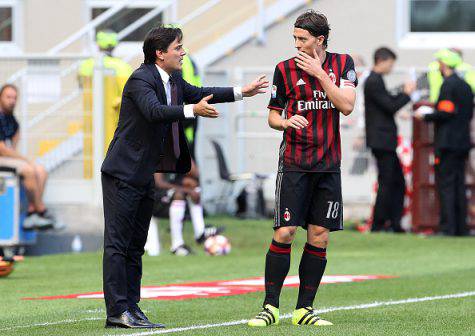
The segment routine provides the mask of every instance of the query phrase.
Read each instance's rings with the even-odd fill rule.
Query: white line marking
[[[475,296],[475,291],[468,292],[465,292],[453,294],[437,296],[417,298],[413,298],[370,303],[358,305],[349,306],[331,307],[318,310],[317,313],[326,313],[336,311],[364,309],[386,306],[420,302],[468,297]],[[219,327],[238,325],[247,323],[248,319],[213,324],[199,325],[169,329],[156,330],[132,334],[127,334],[130,336],[141,336],[161,334],[172,333],[191,330],[205,329]],[[28,325],[14,326],[0,329],[0,331],[8,331],[12,330],[56,325],[69,324],[90,321],[105,320],[105,317],[90,317],[92,318],[74,319],[69,319],[60,321],[52,322],[37,323]],[[291,317],[291,314],[283,314],[280,319],[287,319]]]
[[[429,301],[448,299],[460,298],[472,296],[475,296],[475,290],[470,292],[465,292],[453,294],[437,296],[417,298],[412,298],[400,300],[394,300],[349,306],[331,307],[317,310],[318,313],[326,313],[336,311],[353,310],[396,305]],[[179,332],[192,330],[213,328],[216,327],[230,326],[244,324],[248,322],[248,320],[240,320],[238,321],[233,321],[221,323],[203,325],[199,325],[186,327],[159,330],[129,334],[127,336],[141,336],[162,334]],[[287,319],[291,317],[291,314],[285,314],[280,317],[282,319]]]
[[[94,318],[74,319],[69,319],[60,321],[52,322],[37,323],[28,325],[16,326],[9,327],[0,329],[0,331],[6,331],[18,329],[39,327],[55,325],[68,324],[86,321],[105,320],[104,317],[100,317],[102,318]]]

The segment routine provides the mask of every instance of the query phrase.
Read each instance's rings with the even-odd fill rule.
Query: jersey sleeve
[[[346,55],[346,60],[341,76],[340,84],[340,88],[344,88],[348,87],[352,88],[356,88],[358,84],[358,81],[354,65],[354,62],[350,55]]]
[[[268,105],[268,109],[280,111],[284,110],[286,105],[287,101],[285,86],[283,76],[278,66],[276,66],[274,73],[272,89],[271,90],[271,97]]]
[[[444,121],[449,119],[457,112],[452,91],[450,86],[448,82],[445,80],[441,87],[440,91],[439,98],[435,106],[434,113],[428,114],[424,116],[424,120],[429,121]]]
[[[439,96],[439,99],[436,106],[436,110],[439,112],[443,112],[452,114],[455,113],[455,107],[453,95],[447,82],[442,85]]]

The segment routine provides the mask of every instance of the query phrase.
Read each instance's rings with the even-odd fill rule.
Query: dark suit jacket
[[[118,125],[102,166],[101,171],[122,180],[131,185],[139,187],[148,185],[152,181],[154,172],[164,172],[185,173],[189,171],[191,167],[190,156],[181,122],[179,126],[180,157],[176,159],[173,150],[172,122],[185,120],[183,103],[191,104],[198,103],[203,97],[213,94],[213,98],[209,103],[233,102],[234,98],[233,88],[199,88],[191,85],[184,80],[179,72],[172,74],[171,78],[177,85],[177,106],[167,106],[166,95],[162,80],[155,64],[142,64],[129,78],[124,88]]]
[[[435,113],[425,115],[424,119],[427,121],[433,121],[435,125],[434,144],[435,151],[445,150],[458,151],[466,152],[471,148],[471,132],[470,128],[473,115],[474,103],[473,101],[474,97],[470,85],[454,73],[450,76],[445,78],[440,90],[438,101],[435,107]],[[442,106],[449,104],[449,109]]]
[[[386,89],[382,76],[372,71],[366,80],[364,88],[365,110],[366,138],[366,143],[369,148],[379,150],[395,150],[397,146],[397,126],[394,117],[397,111],[410,101],[410,97],[403,93],[396,95],[391,95]]]

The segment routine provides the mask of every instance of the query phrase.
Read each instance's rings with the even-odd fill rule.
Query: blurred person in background
[[[23,178],[23,184],[27,192],[29,202],[28,209],[28,215],[23,223],[23,229],[47,229],[53,227],[55,220],[51,213],[48,211],[42,199],[48,175],[44,167],[20,154],[17,148],[20,138],[20,127],[14,115],[14,110],[16,106],[18,91],[14,85],[6,84],[0,88],[0,166],[12,168]]]
[[[431,103],[437,103],[440,91],[444,78],[441,72],[439,60],[435,60],[429,64],[428,68],[427,79],[429,84],[429,88],[430,94],[429,99]],[[459,77],[466,81],[470,86],[473,92],[475,93],[475,70],[473,66],[463,61],[463,54],[461,49],[453,48],[448,50],[458,54],[462,60],[455,68],[455,70]]]
[[[371,150],[377,162],[378,178],[378,190],[374,207],[372,231],[379,231],[385,229],[389,226],[394,232],[404,232],[401,226],[406,185],[400,161],[396,152],[398,131],[395,119],[396,113],[411,100],[410,96],[415,90],[415,83],[407,82],[403,87],[403,91],[396,95],[391,95],[386,88],[383,76],[391,73],[397,57],[393,51],[385,47],[380,47],[374,53],[374,65],[364,85],[366,144]]]
[[[203,209],[201,202],[201,189],[199,185],[199,177],[195,162],[192,160],[192,167],[189,173],[185,174],[168,174],[158,173],[154,174],[155,185],[157,190],[155,203],[159,202],[158,209],[163,208],[170,219],[171,251],[174,255],[181,256],[186,256],[192,254],[191,248],[185,244],[183,236],[183,222],[185,217],[186,207],[186,203],[188,203],[195,239],[198,244],[202,244],[209,237],[216,235],[223,231],[223,227],[217,227],[205,225]],[[156,213],[163,218],[163,214]],[[169,205],[168,212],[167,211],[167,205]]]
[[[127,80],[132,73],[132,69],[130,65],[122,59],[113,56],[113,51],[119,42],[117,34],[113,31],[109,30],[102,30],[97,32],[96,37],[96,43],[103,56],[104,75],[108,80],[104,81],[104,96],[105,104],[104,106],[105,120],[104,124],[105,148],[109,145],[118,122],[123,89]],[[97,60],[93,57],[83,61],[80,65],[78,73],[79,84],[84,89],[84,105],[86,112],[92,112],[92,91],[94,68]],[[92,131],[92,120],[88,116],[85,127],[86,131]],[[92,149],[85,149],[87,151]]]
[[[117,99],[114,103],[118,106],[120,105],[121,94],[126,81],[132,72],[132,68],[128,63],[117,57],[113,57],[113,52],[119,41],[116,33],[110,30],[102,30],[97,32],[96,37],[96,43],[101,53],[104,53],[104,57],[103,61],[105,69],[112,70],[117,79],[118,91],[118,95]],[[95,63],[96,59],[92,57],[83,61],[80,65],[78,74],[80,82],[80,84],[83,84],[85,79],[89,79],[93,76]]]
[[[470,125],[473,114],[474,105],[473,101],[474,96],[470,85],[459,76],[456,69],[461,64],[462,60],[459,54],[453,50],[443,49],[436,53],[435,56],[439,63],[440,72],[444,79],[434,109],[425,113],[420,109],[416,110],[415,117],[420,120],[434,123],[434,142],[436,182],[440,204],[440,227],[443,234],[454,236],[462,236],[468,234],[466,225],[467,209],[467,203],[465,179],[465,168],[471,146],[470,131]]]

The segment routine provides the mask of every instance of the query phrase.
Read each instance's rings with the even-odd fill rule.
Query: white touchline
[[[417,298],[412,298],[379,302],[368,303],[359,305],[334,307],[321,309],[316,312],[320,313],[324,313],[336,311],[351,310],[364,309],[378,307],[420,302],[468,297],[475,296],[475,291],[468,292],[464,292],[446,295]],[[248,321],[247,319],[213,324],[199,325],[169,329],[163,329],[159,330],[142,332],[131,334],[123,334],[129,336],[141,336],[161,334],[174,333],[191,330],[204,329],[244,324]],[[102,317],[90,317],[92,318],[73,319],[61,320],[63,321],[36,323],[28,325],[13,326],[4,328],[0,328],[0,331],[6,331],[20,329],[57,325],[78,323],[80,322],[89,321],[106,320]],[[290,318],[292,314],[284,314],[279,318],[284,319]]]
[[[59,321],[54,322],[50,322],[36,323],[28,325],[13,326],[11,327],[1,328],[0,331],[6,331],[18,329],[29,328],[46,326],[57,325],[75,323],[86,321],[104,320],[103,316],[102,318],[92,318],[74,319],[70,319]]]
[[[364,309],[385,306],[397,305],[404,304],[447,299],[460,298],[472,296],[475,296],[475,290],[470,292],[465,292],[453,294],[437,296],[417,298],[411,298],[400,300],[395,300],[357,305],[349,306],[331,307],[317,310],[318,313],[324,313],[336,311]],[[240,320],[236,321],[233,321],[221,323],[184,327],[169,329],[164,329],[152,331],[142,332],[131,334],[127,334],[127,336],[141,336],[174,333],[185,331],[200,329],[205,329],[219,327],[238,325],[247,323],[248,320]],[[282,319],[287,319],[291,317],[291,314],[285,314],[280,317]]]

